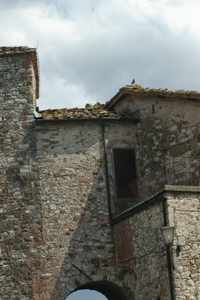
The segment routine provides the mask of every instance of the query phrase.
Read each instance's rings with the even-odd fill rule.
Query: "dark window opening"
[[[127,148],[118,148],[113,150],[114,160],[115,176],[115,180],[117,197],[120,198],[126,198],[135,197],[137,194],[137,188],[136,173],[135,154],[133,149]]]

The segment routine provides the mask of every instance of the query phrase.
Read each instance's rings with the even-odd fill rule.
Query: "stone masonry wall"
[[[70,292],[88,282],[107,280],[122,286],[127,293],[131,291],[131,285],[121,280],[121,269],[116,266],[112,233],[109,215],[104,154],[102,126],[91,122],[82,122],[53,123],[40,123],[36,126],[37,146],[36,152],[37,172],[37,193],[41,204],[42,226],[42,238],[39,242],[41,246],[41,259],[33,280],[33,289],[34,299],[62,299]]]
[[[123,282],[127,280],[126,275],[132,273],[131,279],[134,290],[134,299],[138,300],[151,299],[170,300],[170,289],[166,247],[163,241],[162,231],[162,227],[164,224],[162,202],[158,201],[148,207],[141,208],[140,211],[133,212],[131,216],[120,222],[114,226],[116,250],[118,265],[123,266],[124,270],[124,277],[122,277]]]
[[[198,145],[194,143],[198,131],[196,125],[182,130],[169,128],[168,136],[162,127],[155,127],[147,126],[147,119],[142,119],[139,124],[127,123],[106,124],[104,133],[101,125],[90,122],[52,123],[43,123],[37,125],[36,133],[37,139],[37,152],[36,150],[38,196],[41,201],[42,213],[42,248],[40,267],[34,277],[34,299],[63,299],[64,295],[90,281],[96,281],[104,279],[117,283],[127,291],[131,299],[143,299],[151,295],[151,299],[170,299],[170,293],[166,250],[161,235],[161,228],[164,224],[162,206],[156,205],[142,211],[120,224],[114,226],[114,233],[115,249],[113,245],[112,231],[109,222],[108,197],[111,196],[111,208],[114,215],[116,211],[117,201],[115,194],[112,153],[113,147],[134,147],[136,151],[140,198],[127,204],[126,208],[130,207],[162,188],[167,177],[162,177],[167,166],[162,162],[162,146],[167,136],[174,139],[171,145],[185,137],[187,142],[191,136],[194,148],[188,143],[190,150],[198,152]],[[188,171],[179,159],[175,169],[169,169],[169,176],[180,174]],[[106,184],[106,163],[104,154],[103,137],[105,138],[106,155],[108,164],[109,188]],[[175,156],[184,158],[185,149],[183,144],[183,157],[179,143],[174,145]],[[190,157],[189,168],[196,167],[197,160],[189,149]],[[155,163],[154,158],[158,160],[155,170],[151,165]],[[147,170],[143,177],[142,171],[146,165]],[[165,124],[159,117],[157,123]],[[190,169],[198,178],[195,169]],[[176,119],[177,127],[180,120]],[[157,122],[152,120],[152,126]],[[151,138],[149,142],[148,138],[149,134]]]
[[[26,300],[32,298],[32,275],[34,258],[32,252],[34,249],[33,243],[34,237],[34,227],[39,223],[39,208],[34,198],[34,184],[31,169],[34,144],[34,135],[32,134],[34,90],[33,81],[33,70],[29,55],[23,54],[0,57],[0,203],[0,299],[5,300],[10,300],[15,299]]]
[[[200,169],[199,161],[200,151],[200,125],[199,120],[200,104],[196,101],[179,99],[175,98],[171,99],[165,99],[157,97],[136,97],[129,95],[115,106],[115,110],[121,113],[128,113],[126,114],[137,113],[140,117],[140,122],[137,124],[135,132],[136,138],[135,148],[137,161],[138,187],[138,201],[146,199],[163,188],[164,184],[191,185],[199,185],[200,175],[199,171]]]
[[[127,216],[126,215],[114,225],[114,235],[116,259],[117,264],[121,269],[121,277],[124,282],[131,282],[133,287],[134,295],[134,299],[140,300],[147,299],[154,299],[167,300],[171,299],[171,293],[175,294],[175,299],[180,300],[200,300],[200,294],[200,220],[200,191],[199,187],[177,186],[166,186],[163,195],[154,196],[154,202],[148,205],[149,199],[145,204],[141,203],[131,210]],[[173,244],[168,247],[171,254],[171,258],[168,257],[167,249],[163,239],[162,226],[173,226],[175,230]],[[174,285],[174,292],[171,291]],[[169,260],[171,260],[171,267]]]
[[[199,188],[193,188],[193,193],[191,188],[182,188],[182,192],[179,186],[178,191],[170,192],[166,195],[168,206],[169,220],[169,224],[175,227],[175,236],[173,246],[173,251],[175,286],[176,300],[200,300],[200,192]]]
[[[126,219],[111,226],[110,209],[113,217],[143,201],[162,189],[165,184],[199,184],[199,162],[200,146],[198,122],[200,103],[183,101],[180,108],[180,100],[174,99],[169,101],[153,98],[145,99],[126,99],[115,108],[119,111],[131,113],[139,110],[140,122],[136,124],[132,121],[110,122],[101,123],[93,121],[33,121],[33,104],[35,100],[35,88],[33,69],[29,54],[0,57],[0,242],[0,299],[41,300],[62,300],[71,292],[89,282],[108,281],[122,287],[129,300],[157,299],[170,300],[170,291],[166,249],[163,242],[161,231],[164,222],[162,202],[158,201],[152,205],[138,210]],[[196,300],[200,298],[199,249],[199,193],[167,193],[169,224],[174,224],[176,228],[176,238],[173,245],[174,265],[174,274],[177,300]],[[128,147],[135,149],[138,184],[138,199],[128,199],[122,203],[116,196],[113,157],[113,148]]]

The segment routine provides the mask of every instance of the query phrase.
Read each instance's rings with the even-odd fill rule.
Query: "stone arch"
[[[84,290],[85,289],[94,290],[104,295],[109,300],[128,300],[126,296],[125,297],[125,293],[122,288],[115,284],[111,282],[107,281],[97,281],[95,282],[90,282],[83,285],[75,289],[72,293],[76,291]]]

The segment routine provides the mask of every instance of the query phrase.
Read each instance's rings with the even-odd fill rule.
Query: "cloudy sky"
[[[40,108],[55,107],[81,106],[98,101],[104,102],[113,96],[121,86],[131,82],[134,77],[136,82],[147,87],[161,87],[200,90],[200,20],[199,16],[200,6],[200,0],[53,0],[0,0],[0,20],[1,24],[0,39],[0,45],[25,45],[33,47],[37,47],[40,61],[41,90],[39,103]]]
[[[98,292],[91,290],[79,290],[81,291],[77,291],[69,295],[66,299],[67,300],[107,300],[107,298]]]

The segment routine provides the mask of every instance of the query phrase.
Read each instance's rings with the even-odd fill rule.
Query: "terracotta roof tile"
[[[65,108],[61,109],[52,109],[44,110],[39,112],[40,117],[38,118],[45,120],[74,120],[78,119],[82,120],[101,119],[121,119],[121,116],[114,112],[107,109],[106,108],[104,104],[100,104],[98,103],[94,105],[91,105],[87,104],[85,108],[73,108],[69,109]]]

